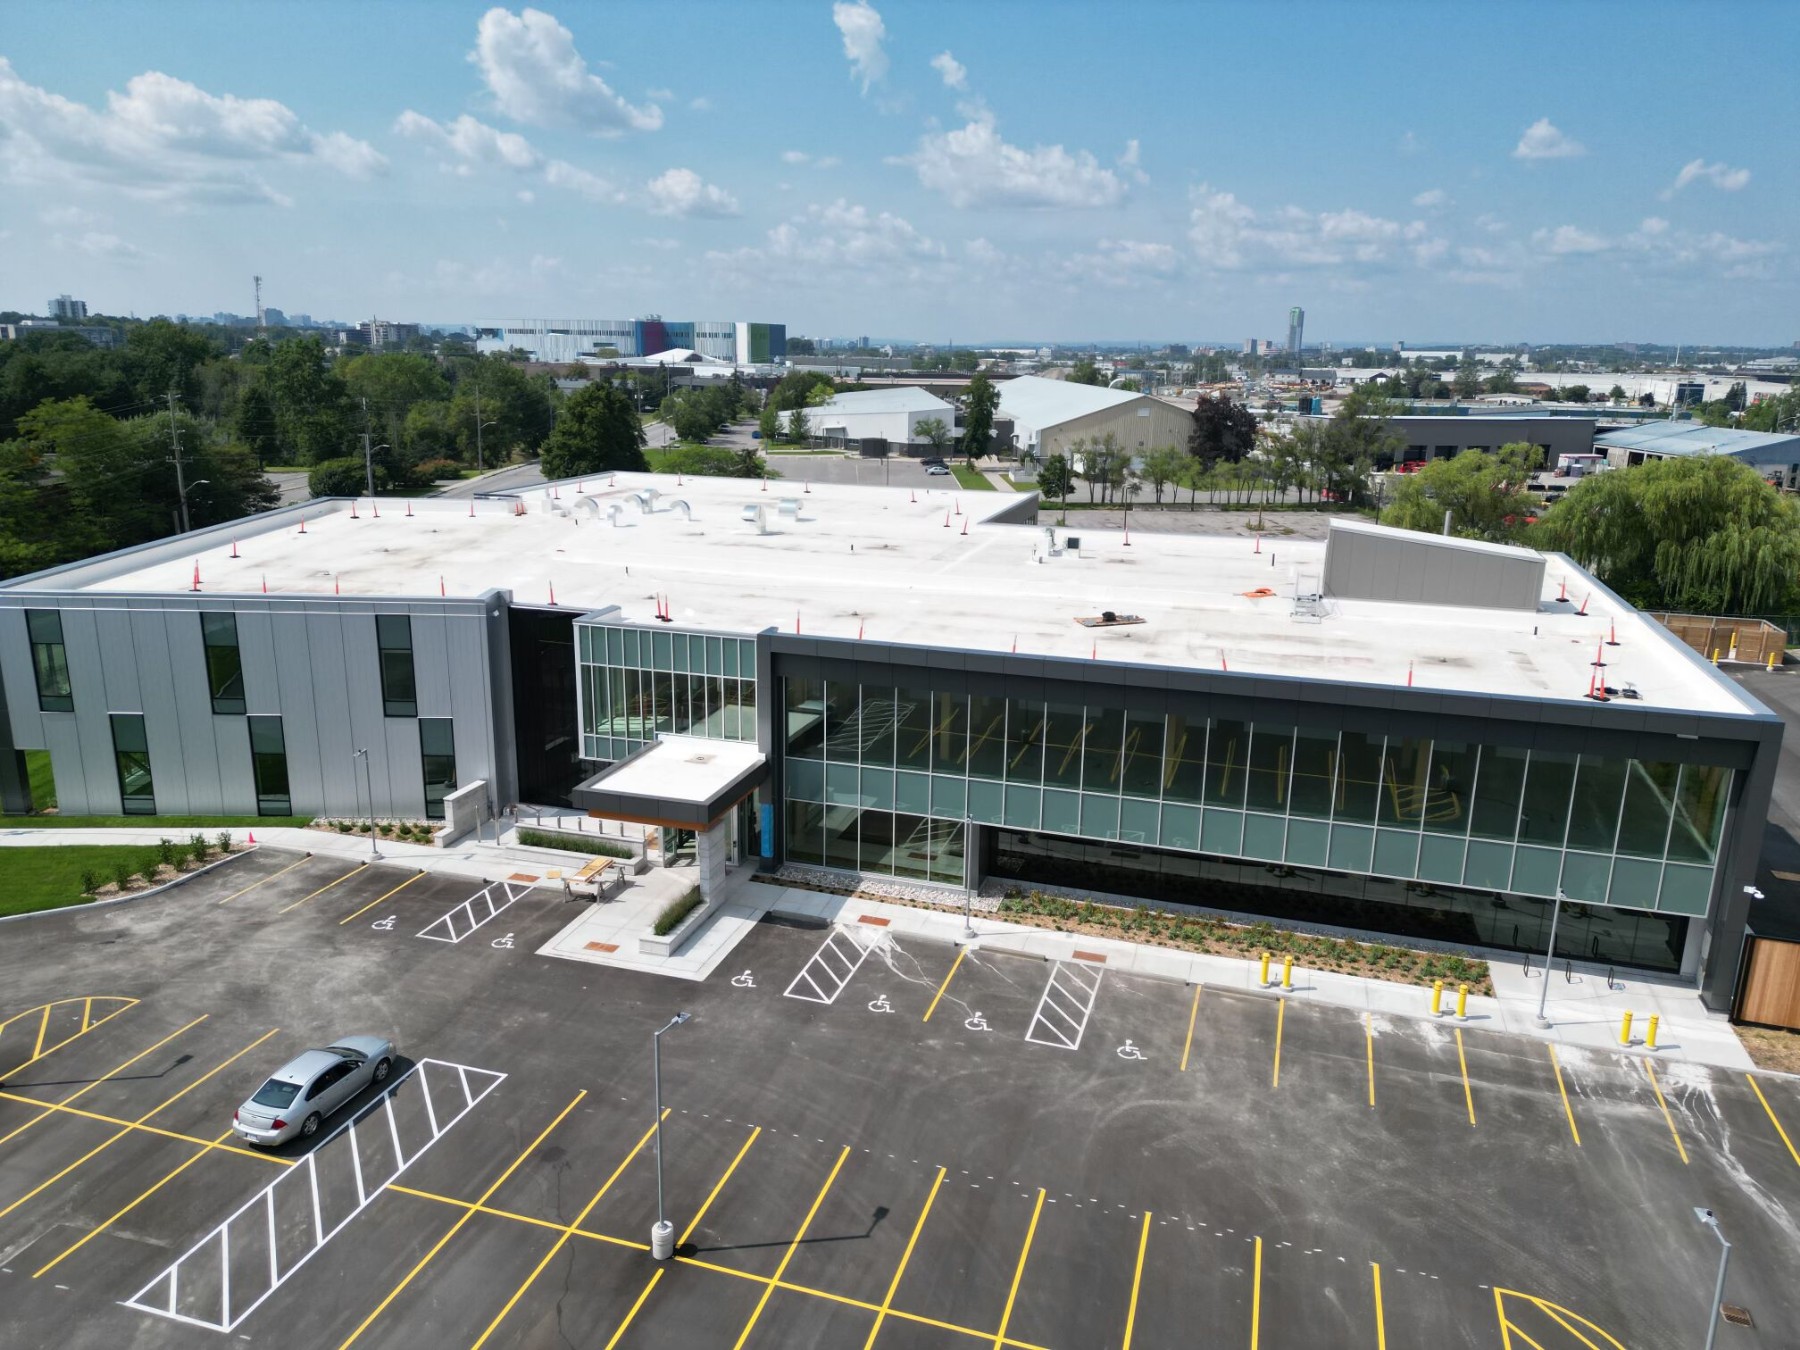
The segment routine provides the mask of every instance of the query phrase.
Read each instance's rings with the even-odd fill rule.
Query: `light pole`
[[[484,472],[484,457],[482,433],[485,428],[497,424],[497,419],[492,419],[485,421],[477,420],[477,464],[478,474]]]
[[[1542,981],[1539,1007],[1535,1020],[1538,1027],[1546,1030],[1552,1025],[1546,1015],[1546,1006],[1550,975],[1554,954],[1556,931],[1560,914],[1560,905],[1565,897],[1559,886],[1555,898],[1548,944],[1541,977]]]
[[[356,749],[353,753],[353,762],[360,759],[362,763],[364,784],[366,789],[369,808],[371,860],[379,859],[373,806],[372,781],[369,765],[369,751],[366,747]]]
[[[1711,1208],[1695,1207],[1694,1212],[1701,1223],[1711,1229],[1721,1244],[1721,1254],[1714,1294],[1709,1312],[1708,1330],[1705,1344],[1706,1350],[1713,1350],[1715,1343],[1732,1244],[1723,1235],[1715,1213]]]
[[[689,1020],[691,1015],[683,1010],[677,1013],[664,1027],[653,1033],[653,1066],[655,1129],[655,1152],[657,1187],[657,1219],[652,1228],[652,1255],[655,1260],[669,1260],[674,1251],[674,1228],[664,1215],[663,1151],[661,1130],[663,1119],[660,1073],[660,1037],[667,1031]]]
[[[972,817],[965,816],[962,824],[964,853],[965,925],[964,939],[970,941],[975,940],[978,935],[972,925],[972,899],[973,891],[970,885],[968,850],[972,833]]]

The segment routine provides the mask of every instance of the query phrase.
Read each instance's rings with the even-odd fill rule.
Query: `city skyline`
[[[1623,30],[1598,12],[1530,6],[1446,56],[1442,33],[1404,24],[1370,26],[1321,6],[1149,8],[1142,23],[1071,32],[1075,12],[1000,6],[953,9],[859,3],[701,8],[681,26],[639,9],[453,7],[244,11],[201,3],[155,11],[15,5],[0,53],[0,180],[31,205],[0,226],[0,307],[33,312],[58,291],[86,299],[95,313],[248,311],[252,274],[264,276],[264,302],[287,311],[469,323],[482,314],[758,312],[799,333],[886,332],[941,342],[1278,338],[1288,308],[1305,307],[1308,341],[1673,342],[1783,346],[1799,286],[1787,230],[1800,189],[1778,146],[1796,129],[1780,72],[1800,18],[1778,7],[1742,6],[1759,42],[1698,45],[1648,100],[1640,71],[1668,49],[1657,6]]]

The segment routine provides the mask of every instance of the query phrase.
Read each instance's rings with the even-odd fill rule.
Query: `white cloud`
[[[700,112],[707,112],[711,110],[713,105],[710,99],[704,96],[698,96],[689,101],[688,107],[691,111]]]
[[[866,208],[841,198],[827,205],[811,204],[804,213],[773,227],[760,245],[706,254],[709,264],[741,280],[761,285],[771,277],[813,285],[823,277],[847,279],[861,284],[878,271],[890,284],[903,285],[944,278],[948,264],[944,247],[918,231],[908,220],[887,212],[872,213]]]
[[[527,7],[518,16],[501,7],[490,8],[479,21],[475,51],[470,54],[499,110],[511,120],[531,125],[576,129],[612,137],[626,132],[656,130],[663,124],[662,110],[653,103],[641,108],[632,105],[595,74],[575,46],[572,33],[549,14]]]
[[[946,49],[932,58],[930,62],[931,67],[940,75],[946,87],[957,90],[964,90],[967,86],[967,69]]]
[[[64,205],[46,209],[39,213],[39,218],[42,223],[55,227],[70,228],[93,226],[101,223],[102,218],[95,213],[72,205]]]
[[[653,88],[645,91],[645,97],[653,102],[672,102],[676,97],[673,90],[666,88]]]
[[[882,47],[886,34],[885,26],[878,12],[864,0],[846,3],[841,0],[833,5],[833,20],[841,35],[845,55],[851,64],[853,77],[861,80],[863,92],[867,94],[871,85],[883,79],[888,69],[888,58]]]
[[[1532,234],[1532,242],[1538,249],[1554,256],[1565,256],[1573,254],[1594,254],[1609,251],[1613,246],[1611,242],[1602,236],[1575,226],[1566,224],[1552,229],[1539,229]]]
[[[1127,143],[1125,151],[1119,156],[1116,162],[1119,168],[1141,185],[1146,184],[1150,181],[1149,176],[1141,167],[1140,158],[1141,148],[1138,138],[1130,138]]]
[[[136,262],[144,260],[147,256],[142,249],[124,240],[118,235],[106,231],[88,230],[77,235],[67,236],[60,234],[54,235],[51,242],[56,249],[79,252],[92,257],[122,262]]]
[[[1403,246],[1410,246],[1416,258],[1421,247],[1432,248],[1428,228],[1422,221],[1404,224],[1353,209],[1314,213],[1292,206],[1261,213],[1230,194],[1201,185],[1194,193],[1187,236],[1203,265],[1227,271],[1256,266],[1287,267],[1328,267],[1349,264],[1382,264],[1391,261]]]
[[[158,72],[146,72],[129,79],[123,92],[108,92],[105,110],[93,108],[28,83],[0,56],[0,177],[19,183],[78,181],[118,188],[140,198],[178,202],[289,204],[289,198],[267,182],[258,170],[273,165],[317,165],[360,179],[382,171],[387,161],[370,145],[340,133],[319,134],[306,127],[292,110],[275,100],[211,94],[190,83]]]
[[[1707,181],[1721,191],[1736,192],[1748,185],[1752,173],[1746,168],[1731,168],[1722,162],[1708,163],[1702,158],[1696,158],[1683,166],[1673,184],[1661,194],[1663,200],[1669,200],[1696,181]]]
[[[620,202],[623,196],[609,181],[565,161],[547,159],[522,135],[496,129],[466,114],[445,125],[410,109],[403,112],[394,125],[397,134],[429,145],[453,172],[467,178],[479,169],[490,168],[540,175],[546,185],[574,192],[595,201]]]
[[[515,195],[517,200],[526,205],[530,205],[534,203],[536,199],[535,193],[529,189],[521,189]]]
[[[811,156],[806,152],[798,150],[787,150],[782,153],[782,162],[790,164],[805,164],[811,162]]]
[[[575,192],[592,200],[617,203],[623,200],[622,194],[606,179],[562,160],[552,160],[545,164],[544,181],[551,186]]]
[[[1412,205],[1424,209],[1434,209],[1448,204],[1450,199],[1446,191],[1442,189],[1431,189],[1419,193],[1412,200]]]
[[[687,217],[726,217],[740,214],[739,205],[730,193],[714,185],[705,183],[697,173],[685,168],[672,168],[646,184],[651,214]]]
[[[1527,128],[1512,153],[1513,158],[1527,160],[1539,160],[1577,157],[1586,154],[1585,147],[1558,130],[1547,117],[1540,119]]]
[[[1174,246],[1158,242],[1101,239],[1093,252],[1073,255],[1062,266],[1063,274],[1074,281],[1114,286],[1125,286],[1168,279],[1178,272],[1182,259]]]
[[[1086,208],[1113,205],[1125,195],[1125,185],[1112,170],[1102,167],[1092,153],[1082,150],[1071,153],[1059,144],[1026,149],[1006,143],[1000,136],[992,113],[976,108],[972,121],[959,129],[925,134],[913,154],[889,161],[913,167],[922,186],[945,195],[953,205],[963,208],[1000,206]]]

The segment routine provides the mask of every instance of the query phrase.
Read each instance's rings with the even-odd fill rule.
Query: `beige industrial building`
[[[1192,413],[1173,403],[1140,393],[1026,375],[1000,384],[997,418],[1012,421],[1015,450],[1045,458],[1052,454],[1068,454],[1075,440],[1097,440],[1113,433],[1121,449],[1135,455],[1163,446],[1186,447],[1193,424]]]

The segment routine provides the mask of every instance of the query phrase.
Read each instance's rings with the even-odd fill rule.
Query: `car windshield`
[[[252,1099],[254,1104],[278,1108],[286,1107],[292,1104],[298,1094],[301,1085],[276,1079],[269,1079]]]

